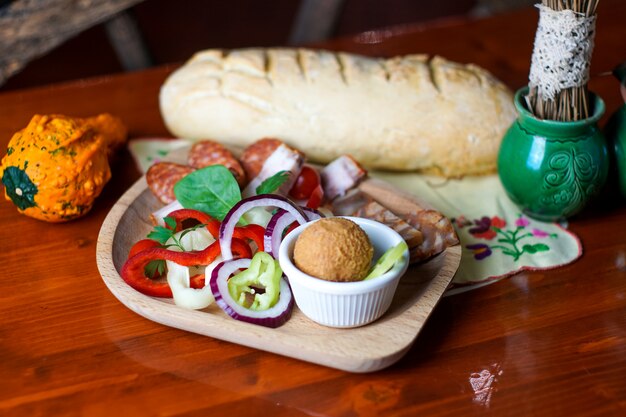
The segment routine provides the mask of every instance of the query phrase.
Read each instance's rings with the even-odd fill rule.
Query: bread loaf
[[[474,65],[461,65],[439,57],[411,55],[387,59],[377,59],[350,54],[304,49],[243,49],[230,51],[208,50],[197,53],[183,66],[171,74],[160,90],[161,113],[168,128],[176,136],[193,139],[213,139],[229,145],[245,146],[262,137],[276,137],[305,152],[309,160],[326,163],[343,154],[350,154],[368,168],[399,170],[416,170],[448,176],[487,173],[495,170],[497,153],[502,136],[516,116],[511,92],[488,72]]]

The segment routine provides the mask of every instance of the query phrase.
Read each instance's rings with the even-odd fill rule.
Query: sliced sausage
[[[203,140],[194,144],[191,149],[188,155],[188,164],[192,167],[198,169],[215,165],[222,165],[229,169],[233,174],[241,188],[246,182],[246,175],[242,166],[232,153],[221,144],[217,142],[209,140]]]
[[[159,162],[152,165],[148,170],[146,174],[146,180],[150,189],[153,193],[162,203],[167,204],[171,203],[176,199],[174,193],[174,185],[185,176],[195,170],[193,167],[170,162]]]

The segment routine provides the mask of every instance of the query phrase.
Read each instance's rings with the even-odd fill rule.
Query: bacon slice
[[[367,195],[358,189],[354,189],[345,195],[334,200],[332,204],[332,212],[337,215],[361,217],[377,221],[388,226],[397,232],[406,242],[410,251],[423,243],[424,238],[422,233],[415,228]]]
[[[275,192],[278,194],[286,195],[293,185],[300,171],[305,158],[302,153],[289,147],[285,144],[281,144],[265,160],[261,169],[257,176],[253,178],[243,191],[242,194],[244,198],[256,195],[256,189],[263,181],[281,171],[287,171],[289,175],[288,180]]]
[[[188,157],[188,165],[194,168],[199,169],[209,166],[218,165],[223,165],[232,172],[240,187],[244,186],[246,182],[246,174],[242,166],[232,153],[221,144],[217,142],[209,140],[204,140],[195,143],[189,152]]]
[[[167,204],[171,203],[176,199],[174,193],[174,185],[181,179],[188,174],[194,171],[195,169],[189,166],[170,162],[159,162],[152,165],[148,170],[146,174],[146,180],[149,187],[153,193],[162,203]]]
[[[279,147],[284,144],[281,140],[273,138],[263,138],[246,147],[240,158],[241,165],[242,165],[246,175],[250,179],[255,178],[260,173],[264,163],[273,152]]]
[[[321,170],[320,174],[325,197],[330,201],[345,194],[351,189],[358,185],[361,180],[366,177],[367,172],[355,159],[348,155],[343,155],[334,160]]]
[[[411,260],[424,260],[436,255],[450,246],[457,245],[459,241],[451,221],[441,213],[433,209],[413,196],[378,180],[368,179],[360,183],[358,189],[378,202],[421,232],[424,237],[423,243],[411,251]]]

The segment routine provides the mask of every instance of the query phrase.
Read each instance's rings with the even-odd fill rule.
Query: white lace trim
[[[546,100],[553,100],[558,92],[566,88],[583,86],[589,79],[589,70],[594,43],[596,15],[587,17],[571,10],[556,11],[546,6],[540,4],[536,6],[540,11],[539,21],[534,44],[529,79],[529,86],[532,90],[536,86],[539,96]]]

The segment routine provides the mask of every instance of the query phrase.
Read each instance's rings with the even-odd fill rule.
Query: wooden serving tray
[[[105,283],[114,296],[131,310],[151,320],[165,325],[270,352],[351,372],[370,372],[384,368],[398,361],[409,349],[458,269],[461,253],[460,246],[451,247],[435,258],[418,266],[411,266],[401,280],[391,306],[384,316],[370,325],[352,329],[339,329],[324,327],[310,320],[295,307],[291,319],[281,327],[273,329],[238,321],[229,317],[215,304],[198,311],[185,309],[175,305],[172,300],[149,297],[139,293],[124,282],[119,273],[133,243],[146,236],[152,228],[148,215],[161,206],[148,188],[143,176],[120,199],[113,207],[102,225],[98,239],[96,256],[99,270]]]

